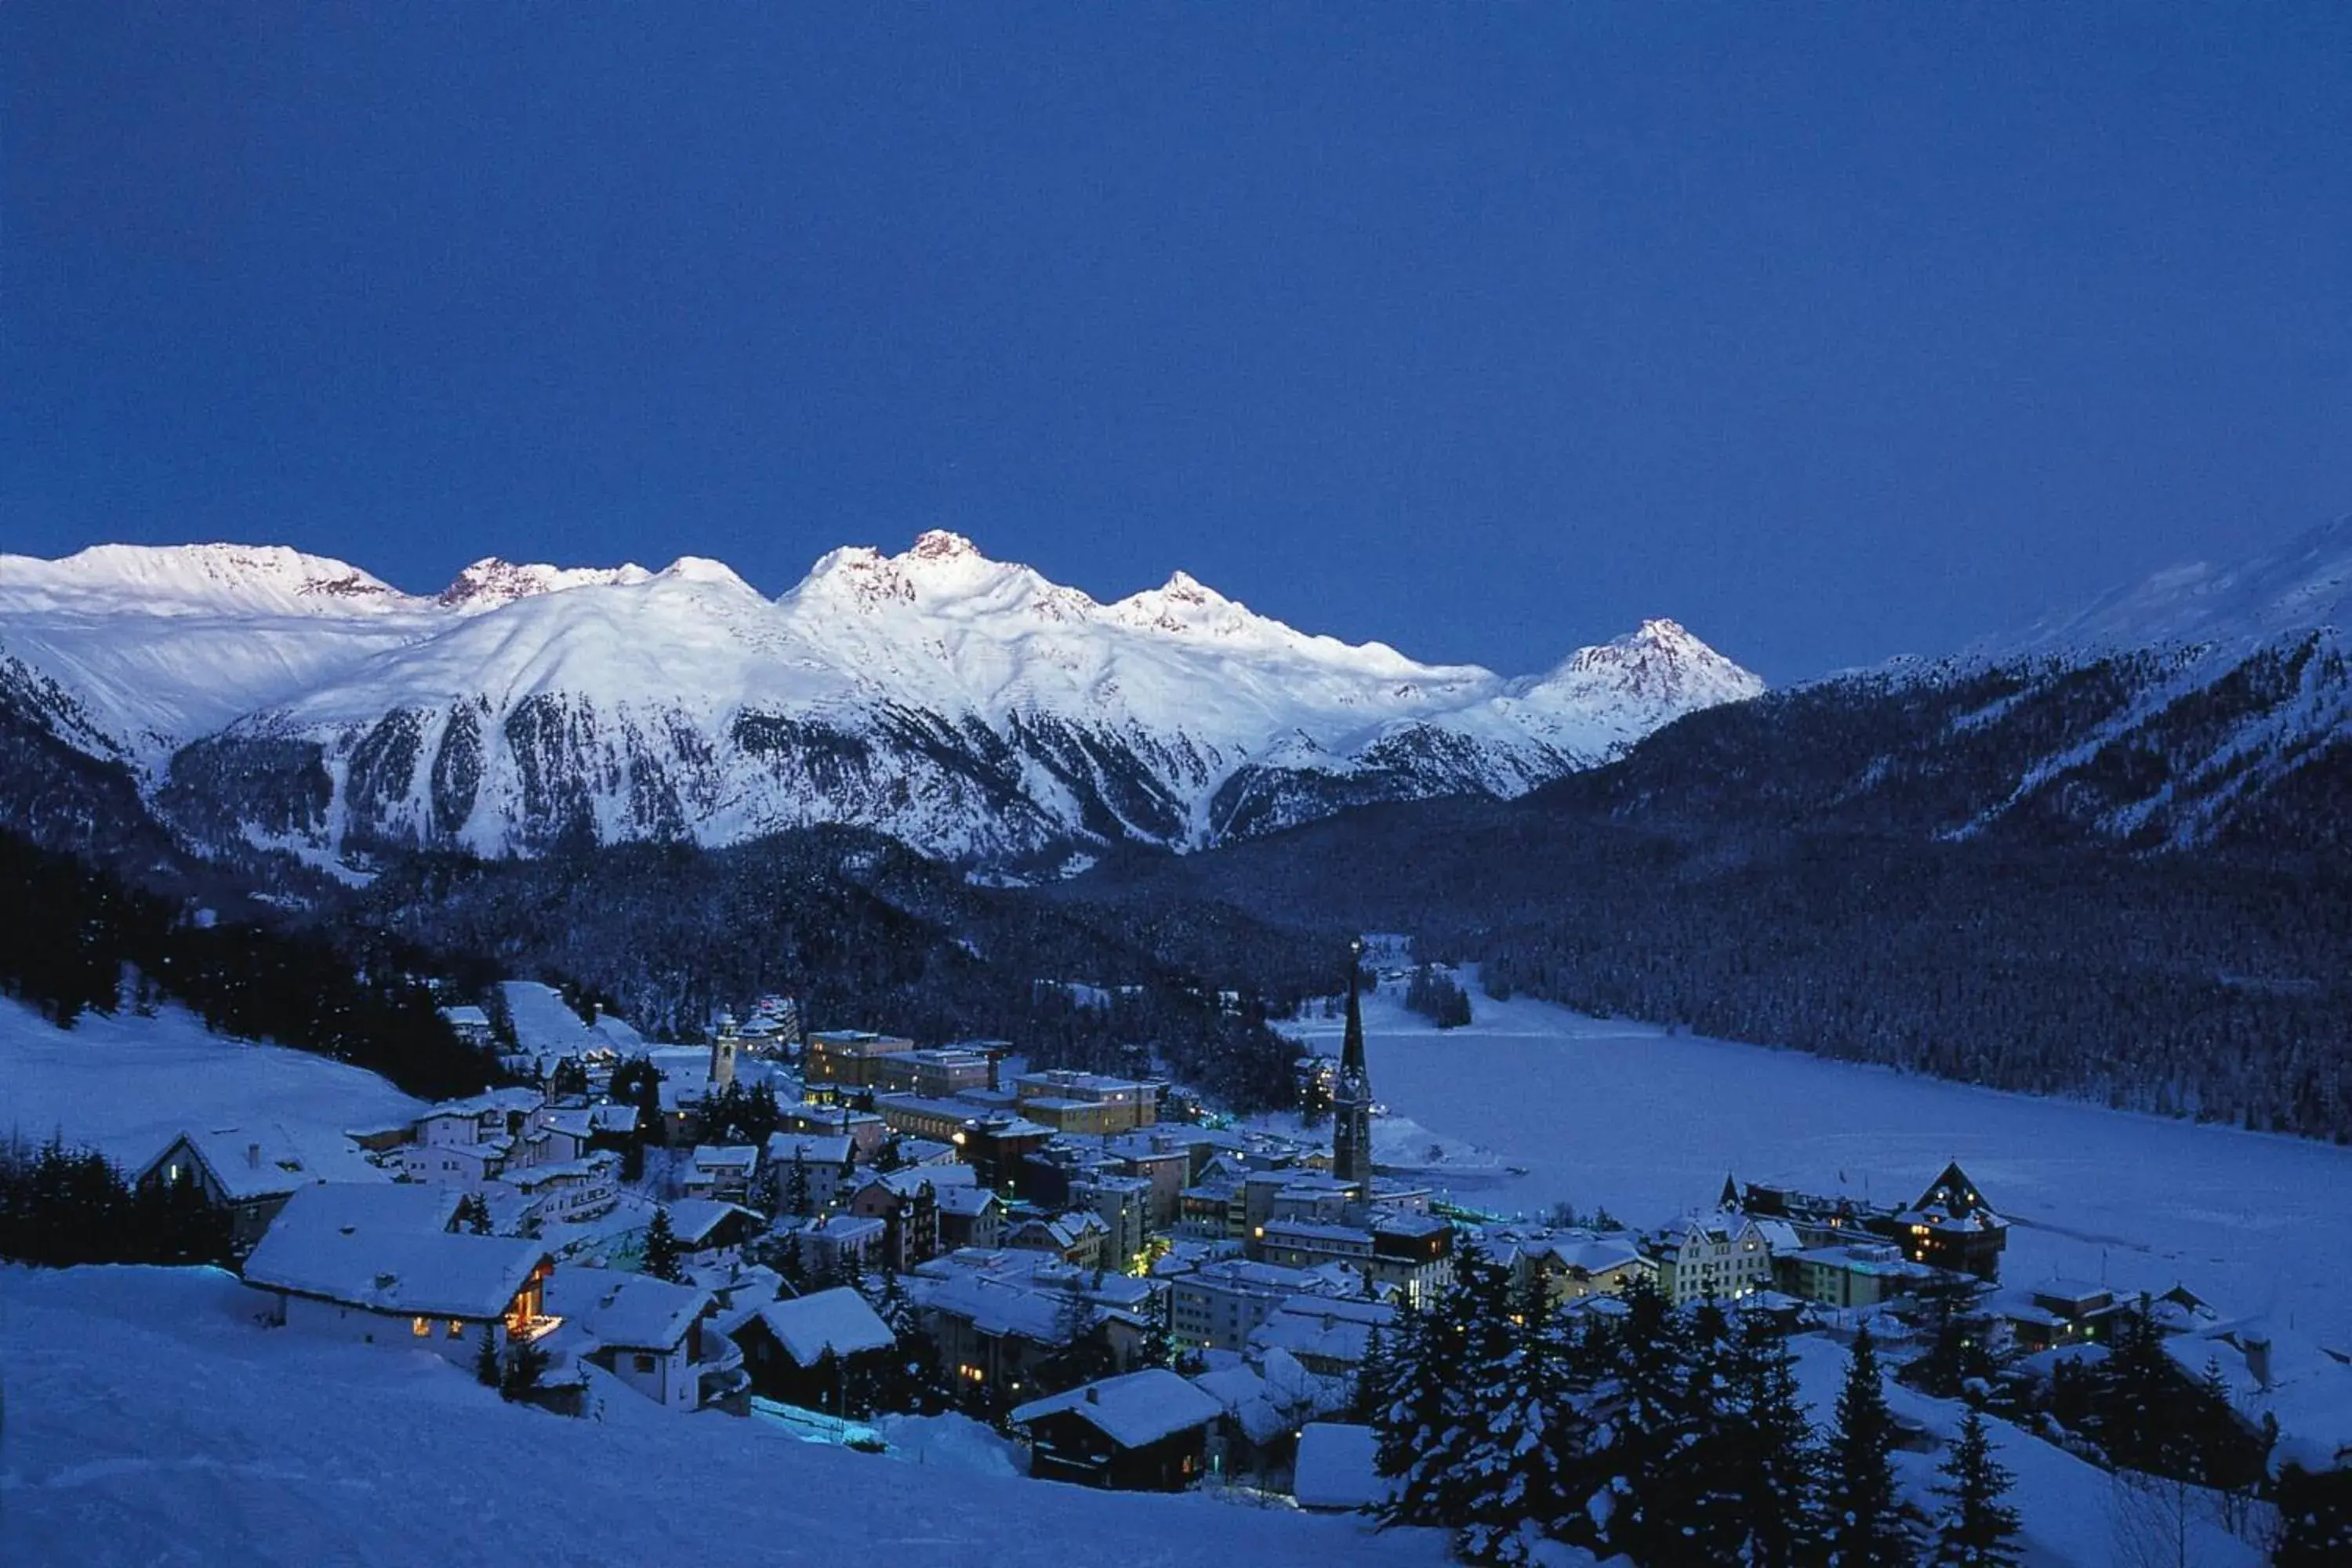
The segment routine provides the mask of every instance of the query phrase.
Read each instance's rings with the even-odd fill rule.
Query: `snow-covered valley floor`
[[[1423,1531],[1370,1532],[1354,1520],[1235,1505],[1205,1497],[1150,1498],[935,1468],[798,1441],[764,1424],[715,1414],[673,1415],[622,1389],[605,1398],[606,1421],[570,1420],[505,1404],[436,1356],[394,1347],[344,1345],[256,1326],[247,1292],[227,1275],[197,1270],[0,1268],[0,1379],[5,1385],[5,1426],[0,1429],[0,1562],[17,1565],[192,1564],[1008,1564],[1315,1568],[1341,1560],[1371,1567],[1443,1563],[1443,1538]]]
[[[1364,1000],[1369,1068],[1380,1100],[1440,1140],[1475,1142],[1524,1176],[1471,1164],[1450,1184],[1462,1203],[1486,1210],[1540,1213],[1559,1199],[1643,1226],[1715,1202],[1727,1174],[1900,1201],[1911,1198],[1955,1157],[2013,1224],[2002,1278],[2023,1284],[2054,1274],[2158,1291],[2185,1282],[2230,1317],[2265,1315],[2333,1346],[2352,1346],[2352,1149],[2021,1096],[1586,1016],[1535,1000],[1490,1001],[1472,984],[1474,1024],[1444,1033],[1401,1006],[1395,984]],[[1337,1052],[1340,1024],[1318,1017],[1296,1028],[1320,1050]]]

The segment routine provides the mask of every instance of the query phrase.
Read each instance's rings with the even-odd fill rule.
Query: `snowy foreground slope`
[[[1222,1503],[1203,1497],[1155,1498],[934,1469],[794,1440],[764,1424],[713,1414],[673,1416],[625,1392],[605,1402],[611,1423],[564,1419],[507,1405],[429,1352],[324,1343],[255,1326],[242,1286],[211,1271],[85,1269],[47,1274],[0,1268],[0,1377],[5,1377],[6,1425],[0,1436],[0,1560],[13,1564],[1006,1564],[1317,1568],[1341,1560],[1371,1567],[1443,1563],[1443,1537],[1425,1531],[1368,1532],[1357,1521]]]
[[[1449,1182],[1465,1205],[1538,1213],[1559,1199],[1643,1226],[1714,1204],[1727,1174],[1884,1199],[1912,1198],[1948,1160],[1958,1158],[1995,1205],[2014,1220],[2001,1276],[2021,1285],[2056,1275],[2159,1291],[2184,1282],[2231,1318],[2261,1316],[2328,1345],[2351,1349],[2352,1149],[2006,1093],[1591,1017],[1528,999],[1493,1003],[1472,985],[1474,1025],[1443,1034],[1397,1004],[1396,985],[1366,1001],[1369,1062],[1380,1100],[1441,1139],[1480,1144],[1524,1176],[1470,1164]],[[1339,1025],[1316,1019],[1300,1033],[1334,1051]]]
[[[407,1119],[423,1106],[373,1073],[310,1054],[211,1035],[192,1016],[173,1007],[153,1016],[86,1015],[71,1031],[58,1029],[14,1000],[0,999],[0,1140],[15,1131],[36,1142],[61,1131],[69,1142],[94,1145],[121,1163],[141,1162],[160,1152],[177,1132],[191,1127],[282,1125],[293,1132],[334,1136],[346,1130]]]
[[[1508,796],[1607,758],[1688,710],[1757,695],[1763,683],[1665,619],[1518,679],[1294,630],[1176,573],[1165,585],[1107,604],[936,531],[893,557],[865,546],[832,551],[790,592],[770,600],[719,563],[686,558],[657,573],[478,563],[437,597],[410,596],[351,565],[277,547],[101,547],[55,562],[0,554],[0,704],[73,749],[125,763],[180,830],[214,844],[257,841],[312,857],[415,845],[526,854],[576,837],[721,842],[829,821],[877,827],[935,854],[985,860],[1125,839],[1185,848],[1277,827],[1357,802],[1477,790]]]

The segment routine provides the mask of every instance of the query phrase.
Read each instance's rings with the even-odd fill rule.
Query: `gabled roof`
[[[269,1234],[308,1229],[328,1232],[359,1229],[424,1234],[449,1232],[466,1194],[457,1187],[412,1183],[320,1183],[296,1190],[270,1224]]]
[[[838,1358],[888,1348],[897,1342],[895,1335],[856,1289],[838,1286],[793,1300],[773,1302],[761,1308],[757,1315],[795,1363],[804,1368],[814,1366],[828,1350]]]
[[[1001,1201],[992,1190],[971,1185],[950,1185],[935,1189],[935,1202],[941,1212],[974,1218],[985,1213],[991,1205],[1001,1205]]]
[[[548,1255],[539,1242],[514,1238],[372,1227],[299,1225],[271,1228],[245,1263],[247,1283],[389,1313],[487,1320],[501,1316]]]
[[[182,1131],[139,1172],[142,1181],[163,1166],[173,1150],[184,1142],[230,1202],[247,1203],[288,1194],[301,1187],[329,1181],[347,1183],[387,1183],[389,1176],[366,1160],[360,1149],[342,1134],[291,1130],[278,1123]]]
[[[664,1205],[668,1214],[674,1237],[681,1245],[690,1248],[698,1247],[730,1215],[740,1215],[748,1222],[760,1222],[763,1216],[743,1205],[719,1200],[685,1198],[672,1201]]]
[[[850,1158],[853,1144],[850,1136],[778,1131],[771,1135],[767,1144],[767,1155],[772,1162],[838,1166]]]
[[[1216,1399],[1170,1370],[1151,1368],[1103,1381],[1015,1407],[1009,1417],[1013,1424],[1026,1426],[1050,1415],[1066,1413],[1076,1415],[1122,1447],[1139,1448],[1184,1431],[1204,1426],[1216,1420],[1223,1409]]]
[[[560,1284],[552,1295],[551,1307],[560,1309],[568,1321],[603,1345],[635,1351],[673,1352],[684,1342],[692,1324],[714,1304],[714,1296],[706,1289],[646,1276],[576,1270],[557,1276]]]

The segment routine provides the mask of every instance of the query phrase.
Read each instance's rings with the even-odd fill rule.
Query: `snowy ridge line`
[[[84,721],[54,726],[68,743],[129,753],[165,816],[268,814],[273,840],[293,834],[327,855],[405,845],[530,854],[570,834],[720,843],[778,828],[837,821],[888,832],[934,854],[978,860],[1054,859],[1123,839],[1184,849],[1325,814],[1348,801],[1475,791],[1507,797],[1602,762],[1685,711],[1758,695],[1764,683],[1666,619],[1571,655],[1545,675],[1507,679],[1479,667],[1420,664],[1387,646],[1298,632],[1177,573],[1163,585],[1106,605],[936,530],[894,557],[864,546],[830,551],[797,586],[770,601],[722,564],[687,556],[658,572],[474,563],[439,596],[411,596],[348,564],[279,548],[103,546],[56,562],[0,556],[0,630],[15,656],[78,706]]]

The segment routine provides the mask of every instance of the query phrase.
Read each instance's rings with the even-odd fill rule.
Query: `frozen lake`
[[[2352,1344],[2352,1150],[2005,1093],[1590,1017],[1532,1000],[1496,1004],[1473,990],[1474,1025],[1443,1034],[1401,1006],[1391,993],[1365,998],[1368,1062],[1380,1100],[1438,1135],[1481,1144],[1527,1173],[1451,1184],[1462,1202],[1486,1209],[1538,1213],[1560,1198],[1643,1226],[1715,1202],[1727,1173],[1895,1202],[1911,1198],[1955,1157],[2013,1224],[2002,1278],[2020,1284],[2058,1273],[2137,1290],[2187,1283],[2227,1316],[2270,1315],[2336,1347]],[[1336,1052],[1340,1025],[1317,1018],[1297,1030],[1319,1048]]]

